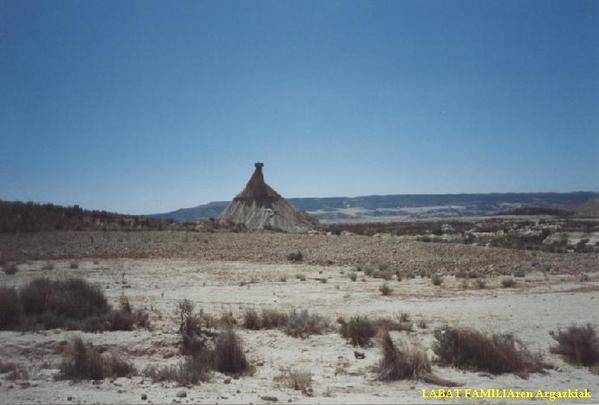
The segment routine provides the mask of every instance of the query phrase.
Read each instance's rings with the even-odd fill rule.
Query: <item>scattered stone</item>
[[[181,390],[177,392],[176,395],[177,398],[185,398],[187,395],[186,391],[182,390]]]
[[[147,400],[147,394],[143,393],[142,395],[141,393],[141,400]]]
[[[356,359],[364,359],[365,357],[365,353],[356,351],[354,351],[354,355]]]
[[[263,395],[265,396],[260,396],[261,399],[265,401],[276,402],[278,402],[278,398],[273,396]]]
[[[227,377],[228,378],[225,378],[223,382],[225,383],[223,384],[230,384],[231,382],[231,378]]]
[[[72,401],[73,397],[71,396],[67,396],[67,401]]]
[[[264,366],[265,362],[263,361],[259,361],[255,364],[260,367]]]

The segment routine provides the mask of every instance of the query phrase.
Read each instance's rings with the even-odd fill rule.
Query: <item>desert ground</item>
[[[594,403],[599,397],[599,376],[587,368],[570,364],[548,350],[555,342],[548,332],[573,325],[599,325],[599,253],[558,253],[407,240],[389,237],[349,235],[163,231],[147,232],[64,232],[0,235],[2,250],[19,253],[18,272],[11,274],[0,273],[1,287],[21,287],[37,277],[56,279],[80,277],[99,287],[115,308],[124,294],[134,308],[148,312],[151,327],[125,331],[85,332],[74,330],[0,331],[0,361],[14,363],[28,370],[27,378],[8,378],[8,374],[0,374],[0,403],[347,403],[461,403],[465,400],[422,398],[421,389],[441,388],[419,380],[379,381],[376,369],[382,355],[377,338],[370,347],[354,347],[339,334],[336,319],[359,315],[371,318],[394,318],[407,313],[412,330],[390,332],[395,342],[424,351],[433,362],[434,374],[469,388],[508,388],[516,390],[545,390],[590,389],[593,400],[560,400],[566,403]],[[208,381],[182,387],[175,382],[154,382],[142,372],[148,366],[162,366],[181,362],[178,304],[186,298],[199,310],[214,316],[232,314],[248,360],[255,372],[232,378],[214,370]],[[512,334],[550,365],[544,372],[522,376],[462,370],[434,363],[434,330],[446,326],[471,327],[485,333]],[[135,375],[94,381],[57,379],[65,345],[75,335],[97,347],[115,352],[135,366]],[[249,330],[242,323],[247,309],[307,310],[327,318],[330,326],[320,333],[303,338],[289,336],[279,329]],[[290,369],[312,375],[310,392],[295,390],[280,377]],[[381,264],[402,275],[386,281],[366,274],[365,268]],[[498,403],[551,402],[547,399],[469,399],[467,403]],[[289,262],[289,253],[302,252],[302,261]],[[384,297],[379,289],[384,282],[393,290]],[[483,280],[487,288],[475,288],[475,280]],[[514,286],[503,286],[506,277],[515,280]],[[442,280],[438,286],[431,281],[436,274]],[[464,271],[476,278],[464,278]]]

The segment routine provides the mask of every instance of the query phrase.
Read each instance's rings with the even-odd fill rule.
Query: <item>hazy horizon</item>
[[[593,1],[400,1],[335,1],[169,2],[150,1],[28,2],[6,0],[0,2],[0,76],[0,199],[45,202],[133,214],[151,214],[231,199],[246,185],[256,160],[264,161],[265,180],[286,198],[418,194],[599,191],[599,2]]]

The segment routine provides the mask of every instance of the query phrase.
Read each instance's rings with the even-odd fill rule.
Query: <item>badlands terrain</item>
[[[565,250],[561,253],[470,244],[417,240],[384,233],[367,236],[348,232],[299,234],[210,231],[70,231],[0,234],[4,268],[17,270],[0,272],[0,287],[20,289],[39,276],[55,280],[82,278],[101,290],[115,309],[125,295],[134,309],[146,312],[149,323],[129,330],[86,332],[72,328],[0,330],[0,360],[4,366],[0,375],[0,403],[449,403],[461,403],[465,400],[422,399],[421,389],[443,388],[417,377],[390,381],[380,379],[381,329],[366,346],[354,346],[340,334],[339,318],[387,319],[401,325],[388,332],[398,348],[422,352],[432,361],[432,372],[438,377],[472,389],[507,388],[515,390],[548,391],[590,389],[593,400],[564,400],[560,402],[593,403],[599,395],[599,377],[595,368],[569,363],[549,349],[557,343],[548,333],[574,325],[599,325],[599,253]],[[218,320],[209,328],[217,332],[227,324],[240,339],[251,372],[233,374],[212,370],[197,384],[153,379],[150,370],[182,363],[181,302],[190,302],[195,313]],[[543,369],[527,373],[495,373],[439,363],[435,350],[435,330],[446,327],[473,328],[485,334],[512,334],[545,363]],[[105,353],[114,353],[135,367],[127,376],[96,379],[61,378],[61,367],[69,341],[77,336]],[[291,336],[285,326],[263,329],[249,326],[247,313],[252,311],[274,310],[286,314],[306,310],[321,317],[322,326],[303,336]],[[486,399],[468,399],[472,403],[498,403],[551,402],[547,399]]]

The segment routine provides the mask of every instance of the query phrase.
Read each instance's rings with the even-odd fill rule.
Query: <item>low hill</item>
[[[125,215],[103,211],[82,209],[78,205],[67,207],[51,204],[41,204],[30,202],[14,202],[0,200],[0,232],[6,233],[60,230],[107,229],[148,229],[159,228],[164,224],[163,220],[156,218],[149,218],[141,216]]]
[[[573,206],[584,204],[595,198],[599,199],[599,193],[587,192],[572,192],[570,193],[500,193],[478,194],[438,194],[416,195],[381,195],[354,197],[300,198],[287,199],[295,208],[306,211],[321,222],[358,222],[425,219],[430,218],[445,218],[494,214],[534,206],[540,214],[539,209],[568,209]],[[151,218],[170,219],[177,221],[192,221],[217,217],[227,206],[229,202],[221,201],[161,214],[150,215]],[[550,214],[549,210],[544,214]]]

